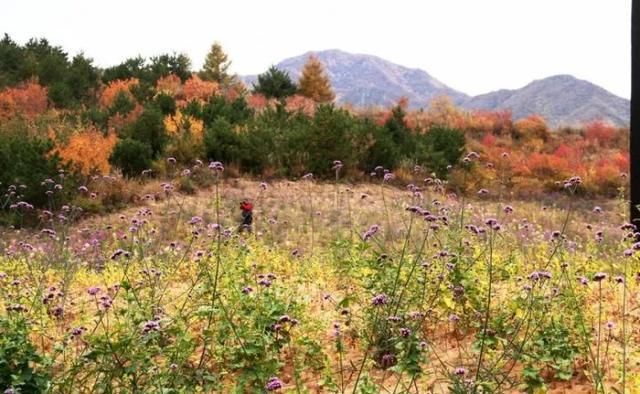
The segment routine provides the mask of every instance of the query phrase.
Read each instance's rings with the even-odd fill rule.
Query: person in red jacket
[[[240,207],[242,215],[242,222],[238,230],[240,232],[246,229],[247,231],[251,232],[251,227],[253,220],[253,204],[245,198],[241,203]]]

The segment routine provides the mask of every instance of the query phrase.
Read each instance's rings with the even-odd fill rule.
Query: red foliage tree
[[[46,111],[48,105],[47,88],[42,86],[37,83],[32,81],[23,84],[17,87],[5,89],[0,94],[0,118],[9,118],[19,114],[31,118]]]
[[[585,126],[585,139],[590,142],[594,143],[602,147],[609,146],[611,142],[614,138],[616,133],[616,129],[611,125],[601,120],[597,120],[589,123]]]

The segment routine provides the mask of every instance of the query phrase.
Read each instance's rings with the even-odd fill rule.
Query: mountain
[[[352,54],[336,49],[313,52],[308,52],[302,55],[286,59],[277,64],[277,68],[287,71],[295,82],[298,78],[309,55],[313,54],[318,57],[325,66],[325,70],[330,78],[335,92],[337,102],[341,104],[351,104],[359,107],[380,105],[387,106],[397,102],[399,98],[406,96],[413,107],[426,107],[431,99],[440,95],[448,95],[457,103],[467,100],[467,95],[451,88],[436,79],[423,70],[404,67],[372,55]],[[247,76],[242,79],[250,86],[256,80],[256,76]]]
[[[581,124],[594,119],[605,119],[617,125],[628,125],[630,117],[630,110],[629,101],[614,95],[602,88],[587,81],[578,79],[569,75],[558,75],[531,82],[522,88],[514,90],[501,90],[473,97],[460,104],[464,107],[470,109],[511,109],[514,119],[518,119],[534,113],[539,114],[552,126],[573,125]]]
[[[618,125],[628,125],[630,117],[629,100],[617,96],[596,85],[569,75],[558,75],[534,81],[520,89],[508,90],[500,90],[472,97],[450,87],[435,78],[423,70],[405,67],[372,55],[354,54],[335,49],[311,52],[281,61],[275,66],[288,72],[293,80],[297,80],[309,55],[314,54],[323,62],[336,94],[337,103],[362,107],[371,106],[388,106],[395,103],[402,97],[407,97],[412,108],[427,107],[430,100],[438,96],[447,95],[459,106],[468,109],[510,109],[515,120],[531,114],[538,114],[544,117],[552,127],[577,125],[595,119],[607,120]],[[249,87],[256,79],[256,75],[241,77]]]

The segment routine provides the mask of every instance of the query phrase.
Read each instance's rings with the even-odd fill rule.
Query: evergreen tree
[[[218,42],[215,41],[205,59],[203,67],[200,73],[200,77],[204,80],[213,81],[217,82],[222,85],[225,85],[232,80],[232,77],[227,73],[232,61],[228,60],[228,56],[224,51],[222,47]]]
[[[123,80],[133,78],[137,78],[142,81],[143,80],[148,68],[145,64],[145,59],[140,56],[127,59],[119,65],[107,68],[103,71],[102,80],[105,85],[112,81],[117,80]]]
[[[312,55],[308,59],[304,66],[299,82],[299,90],[302,95],[320,103],[333,101],[335,97],[329,78],[325,74],[323,65],[318,58]]]
[[[177,54],[164,54],[157,56],[151,58],[149,69],[150,73],[151,83],[155,84],[159,78],[165,77],[171,74],[178,76],[181,80],[183,82],[191,77],[191,61],[187,55],[183,54]]]
[[[266,72],[258,76],[257,84],[253,83],[253,88],[254,92],[259,93],[268,98],[272,98],[281,99],[295,94],[297,90],[297,86],[291,79],[288,73],[279,69],[272,65]]]
[[[23,48],[10,38],[8,34],[5,33],[4,38],[0,42],[0,88],[14,85],[30,76],[28,75],[24,75],[25,55]]]

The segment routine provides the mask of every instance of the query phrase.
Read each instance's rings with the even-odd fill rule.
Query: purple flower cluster
[[[383,293],[377,295],[372,298],[372,305],[377,306],[379,306],[384,305],[388,303],[389,299],[387,295]]]
[[[380,228],[379,225],[375,224],[373,225],[371,225],[368,230],[363,233],[362,237],[363,241],[367,241],[371,239],[373,236],[377,234]]]
[[[159,331],[160,329],[160,325],[158,321],[159,320],[154,319],[146,322],[142,325],[142,332],[143,334],[147,334],[153,331]]]
[[[282,382],[279,378],[275,377],[270,377],[272,378],[269,378],[264,388],[268,391],[273,391],[281,389],[283,387],[283,383]]]

